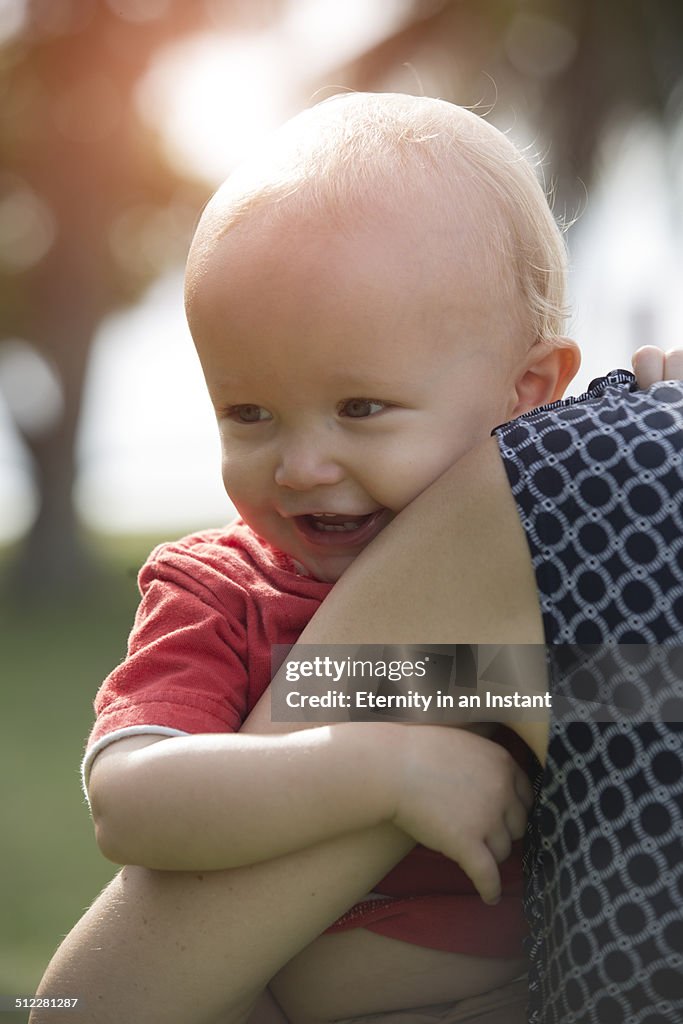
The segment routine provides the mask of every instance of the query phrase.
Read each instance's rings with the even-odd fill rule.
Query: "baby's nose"
[[[309,490],[319,486],[336,484],[343,478],[344,472],[333,451],[311,437],[291,438],[281,449],[275,472],[275,480],[278,486],[299,490]]]

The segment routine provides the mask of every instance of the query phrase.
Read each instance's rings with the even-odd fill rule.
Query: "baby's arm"
[[[90,792],[98,839],[104,853],[119,862],[166,870],[212,870],[250,865],[308,848],[335,837],[389,822],[416,840],[458,861],[487,902],[499,896],[498,862],[508,856],[511,840],[522,836],[531,795],[527,778],[505,750],[478,736],[441,727],[401,725],[386,723],[343,723],[281,736],[243,735],[205,735],[157,740],[147,737],[122,740],[101,752],[93,767]]]

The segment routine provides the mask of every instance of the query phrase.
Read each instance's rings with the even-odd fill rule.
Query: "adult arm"
[[[526,645],[544,643],[542,619],[527,543],[495,439],[490,439],[464,457],[400,514],[344,574],[299,638],[300,644],[499,644]],[[507,724],[521,736],[544,762],[547,745],[548,721],[534,712],[535,721],[510,720]],[[270,722],[270,691],[266,692],[242,729],[248,731],[287,732],[296,725]],[[537,693],[541,679],[530,680],[531,689]]]

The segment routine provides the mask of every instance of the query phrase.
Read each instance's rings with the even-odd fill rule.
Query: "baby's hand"
[[[640,388],[645,389],[662,380],[683,380],[683,348],[675,348],[665,352],[656,346],[644,346],[637,350],[632,357],[632,365]]]
[[[533,798],[529,779],[507,751],[498,744],[463,730],[441,727],[407,726],[403,728],[405,745],[402,758],[403,772],[398,781],[399,796],[393,822],[422,844],[440,852],[458,863],[471,880],[485,902],[493,904],[500,899],[501,883],[498,865],[509,856],[512,841],[522,837]]]

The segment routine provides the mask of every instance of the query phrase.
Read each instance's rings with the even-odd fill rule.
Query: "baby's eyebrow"
[[[338,372],[330,372],[328,376],[329,383],[343,391],[348,392],[349,397],[372,397],[372,393],[411,383],[414,375],[402,377],[394,367],[390,373],[367,370],[350,370],[345,369]]]

